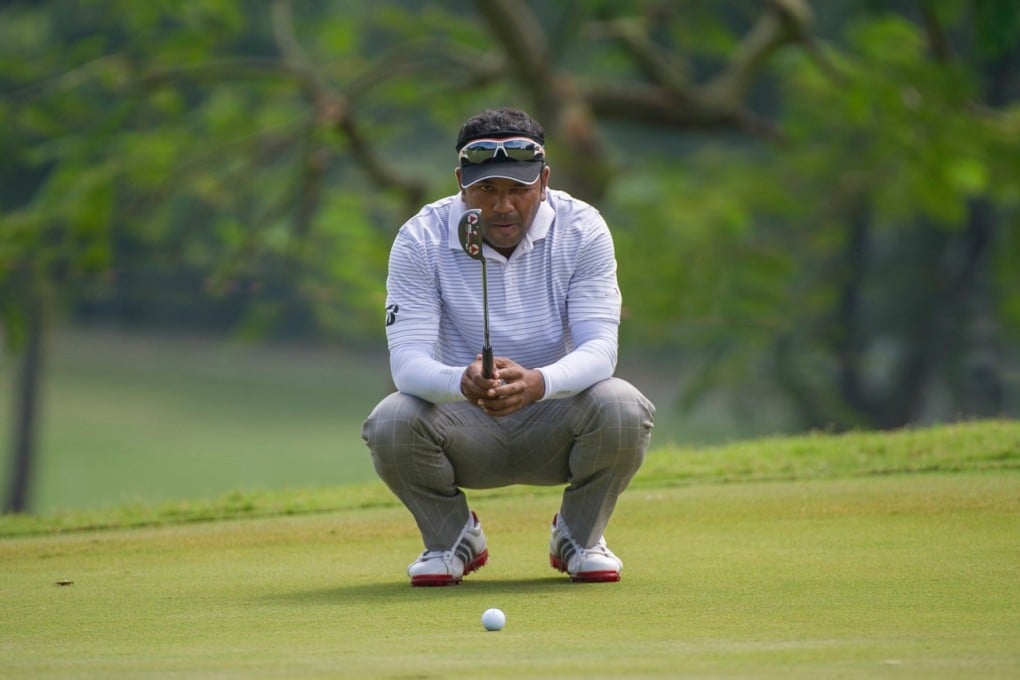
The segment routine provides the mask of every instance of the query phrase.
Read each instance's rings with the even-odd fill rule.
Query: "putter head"
[[[461,215],[458,225],[458,234],[460,243],[464,251],[472,258],[478,260],[483,260],[482,249],[483,239],[481,213],[480,209],[469,209]]]

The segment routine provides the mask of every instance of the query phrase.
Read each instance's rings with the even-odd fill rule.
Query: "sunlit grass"
[[[248,677],[482,677],[901,678],[1015,677],[1020,671],[1020,603],[1015,586],[1020,575],[1020,551],[1014,534],[1020,506],[1020,472],[1000,470],[716,484],[658,485],[650,478],[623,496],[606,537],[625,562],[623,580],[618,584],[574,585],[547,565],[548,524],[559,503],[556,494],[471,494],[489,539],[490,563],[457,588],[410,589],[403,569],[422,547],[413,520],[395,504],[306,514],[0,539],[0,586],[6,613],[0,620],[0,666],[5,677],[243,676]],[[484,633],[478,617],[491,605],[507,612],[508,624],[500,633]]]

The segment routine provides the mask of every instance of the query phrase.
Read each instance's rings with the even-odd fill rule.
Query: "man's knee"
[[[627,471],[631,475],[641,466],[649,443],[654,420],[655,409],[653,404],[636,388],[624,380],[614,378],[595,385],[586,392],[585,397],[589,402],[591,435],[595,437],[601,451],[595,455],[595,460],[605,461],[612,460],[611,467],[619,472]],[[606,459],[604,447],[610,447],[613,454]]]
[[[412,435],[414,424],[418,419],[426,403],[416,397],[396,392],[385,397],[375,408],[364,422],[362,429],[362,437],[371,451],[377,463],[388,462],[407,446]]]
[[[639,390],[628,382],[618,378],[611,379],[598,383],[588,390],[587,395],[597,409],[601,426],[619,429],[621,433],[629,432],[638,437],[643,433],[648,434],[654,425],[655,407]]]

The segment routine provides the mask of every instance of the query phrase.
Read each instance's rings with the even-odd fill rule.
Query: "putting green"
[[[1020,677],[1020,539],[1020,471],[947,473],[862,478],[632,489],[622,499],[606,539],[626,564],[620,584],[573,585],[547,565],[548,524],[558,504],[556,493],[473,496],[489,540],[490,564],[456,588],[409,588],[403,571],[421,548],[413,523],[403,508],[389,507],[331,513],[0,540],[0,676],[17,677],[122,677],[188,675],[239,677],[626,677]],[[493,605],[507,612],[507,625],[501,632],[484,632],[480,613]]]

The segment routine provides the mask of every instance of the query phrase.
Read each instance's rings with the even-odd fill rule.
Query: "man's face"
[[[547,165],[542,170],[539,180],[529,185],[502,178],[486,179],[461,190],[468,208],[481,210],[486,242],[507,257],[525,236],[545,196],[549,170]],[[457,172],[458,183],[460,179],[460,168]]]

